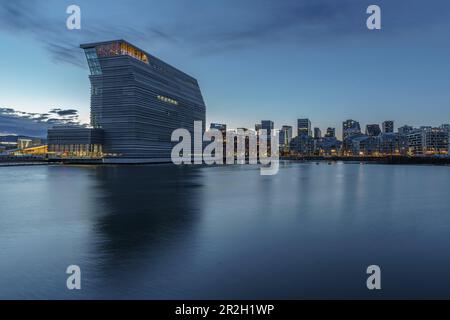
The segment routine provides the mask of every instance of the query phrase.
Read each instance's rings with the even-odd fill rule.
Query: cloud
[[[67,63],[86,68],[86,63],[83,53],[78,47],[80,43],[122,38],[139,43],[145,43],[153,47],[166,47],[172,50],[185,50],[194,54],[214,54],[256,46],[276,45],[282,42],[308,44],[335,38],[366,35],[365,22],[367,6],[373,2],[368,0],[287,0],[280,1],[270,0],[224,0],[220,1],[200,0],[193,1],[175,0],[157,4],[149,1],[117,2],[102,0],[92,1],[78,0],[82,15],[82,30],[68,31],[65,27],[65,6],[72,3],[61,1],[14,0],[4,2],[0,8],[0,31],[14,33],[23,32],[31,35],[42,43],[55,63]],[[449,6],[444,0],[438,0],[433,5],[425,6],[419,0],[397,1],[378,0],[378,4],[383,8],[383,20],[390,32],[382,35],[392,35],[399,31],[412,32],[448,19]]]
[[[57,109],[52,109],[48,112],[51,113],[56,114],[63,117],[66,116],[78,116],[78,111],[74,109],[65,109],[55,108]]]
[[[39,137],[46,137],[48,128],[55,125],[80,125],[80,122],[78,118],[78,111],[74,109],[53,108],[47,113],[31,113],[19,111],[12,108],[0,108],[0,134],[11,134],[32,136]]]

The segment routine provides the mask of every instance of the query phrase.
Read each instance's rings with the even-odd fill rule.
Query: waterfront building
[[[421,127],[421,129],[416,129],[407,135],[408,145],[408,150],[409,154],[414,155],[441,155],[448,154],[449,148],[449,135],[446,131],[441,128],[433,128],[428,126],[426,127]]]
[[[85,52],[90,72],[91,92],[91,125],[93,129],[102,130],[103,139],[101,145],[102,154],[105,162],[139,163],[144,162],[169,162],[172,146],[178,142],[171,142],[171,135],[174,130],[180,128],[186,128],[193,137],[194,121],[202,121],[203,131],[205,124],[205,104],[197,80],[183,72],[129,43],[123,40],[84,44],[80,46]],[[49,149],[54,149],[51,144],[58,138],[49,129]],[[72,132],[66,133],[59,129],[56,131],[62,135],[61,142]],[[89,132],[96,134],[100,131],[89,131],[85,129],[85,134]],[[65,147],[58,143],[58,148],[64,150]],[[85,142],[85,136],[79,142]]]
[[[44,156],[48,154],[48,145],[36,145],[38,146],[33,146],[23,149],[22,149],[15,155],[29,155]]]
[[[343,122],[343,141],[349,137],[354,135],[358,135],[361,134],[361,128],[359,122],[350,119]]]
[[[86,157],[99,158],[103,156],[103,149],[104,133],[102,129],[98,128],[90,128],[79,126],[55,126],[48,130],[48,150],[51,156],[75,158]]]
[[[25,149],[42,145],[42,140],[39,138],[21,138],[21,137],[17,139],[17,148],[21,150]]]
[[[366,135],[371,136],[378,136],[381,132],[380,126],[377,124],[370,124],[366,125]],[[383,124],[384,126],[384,123]]]
[[[269,120],[262,120],[261,123],[261,129],[266,130],[268,137],[270,137],[274,128],[274,122]]]
[[[382,124],[382,132],[385,133],[393,133],[394,131],[394,121],[390,120],[386,121],[385,120]]]
[[[222,132],[222,133],[225,132],[226,134],[227,126],[226,124],[214,123],[210,123],[210,129],[216,129]]]
[[[314,137],[315,139],[319,139],[322,138],[322,133],[320,129],[320,128],[315,127],[314,130]]]
[[[330,137],[334,137],[336,136],[335,133],[335,128],[329,127],[328,127],[326,132],[325,137],[330,138]]]
[[[407,133],[408,153],[411,155],[421,155],[424,153],[425,145],[425,139],[423,130],[417,129],[415,129]]]
[[[383,133],[378,136],[379,142],[379,153],[382,155],[407,155],[407,137],[398,133]]]
[[[449,149],[449,136],[447,132],[441,128],[433,128],[425,130],[425,154],[432,155],[440,155],[447,154]]]
[[[257,136],[257,152],[259,156],[260,136],[260,130],[266,130],[266,134],[267,134],[266,138],[261,141],[265,140],[267,144],[267,154],[270,155],[271,153],[271,145],[272,133],[274,129],[274,122],[270,120],[262,120],[260,125],[255,125],[255,129]]]
[[[284,150],[289,149],[289,145],[291,140],[292,140],[292,126],[285,125],[284,124],[279,132],[279,144],[280,150]]]
[[[356,134],[349,137],[345,140],[346,155],[361,156],[369,156],[378,154],[379,147],[378,138],[374,136],[370,136],[361,134],[357,135]]]
[[[342,146],[342,142],[336,139],[338,138],[334,137],[325,137],[315,140],[314,153],[315,155],[320,156],[337,156],[339,153]]]
[[[226,161],[227,151],[227,126],[226,124],[216,123],[210,123],[210,129],[215,129],[221,131],[222,135],[222,141],[223,147],[222,151],[223,159],[223,163],[227,162]],[[234,143],[234,138],[233,141]]]
[[[309,156],[313,155],[314,149],[314,140],[312,137],[305,134],[303,134],[295,137],[291,140],[290,145],[290,150],[294,152],[296,154],[302,156]]]
[[[411,126],[405,125],[403,126],[398,128],[398,132],[401,136],[402,135],[406,136],[407,135],[413,131],[414,131],[414,128]]]
[[[359,140],[359,152],[354,154],[357,154],[365,156],[375,156],[379,155],[379,140],[377,136],[365,136],[365,137],[355,140]]]
[[[309,119],[305,118],[301,119],[298,119],[297,122],[298,137],[304,135],[310,137],[312,136],[311,126],[311,122]]]

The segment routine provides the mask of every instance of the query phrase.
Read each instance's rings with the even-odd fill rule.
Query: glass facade
[[[96,51],[96,49],[94,48],[90,48],[85,50],[85,54],[87,59],[89,68],[91,73],[91,75],[100,75],[103,73],[102,72]]]
[[[103,155],[102,148],[102,144],[65,144],[63,145],[55,144],[49,146],[49,152],[56,154],[61,157],[78,158],[101,158]]]
[[[56,126],[48,130],[48,152],[59,157],[78,158],[101,158],[103,155],[103,131],[100,129],[80,127],[66,127],[64,126],[60,127]]]
[[[96,46],[96,52],[99,57],[109,57],[121,55],[127,55],[139,60],[147,64],[148,64],[148,58],[146,54],[140,50],[129,44],[125,42],[113,42],[107,44]]]
[[[125,163],[154,162],[170,162],[171,152],[174,143],[171,139],[172,131],[178,128],[184,128],[193,133],[195,120],[205,122],[205,105],[196,79],[123,40],[113,40],[115,41],[81,44],[80,47],[85,50],[90,67],[95,73],[99,61],[101,75],[89,77],[91,84],[91,128],[100,130],[104,133],[102,141],[96,142],[87,132],[64,129],[59,132],[49,130],[49,136],[56,136],[50,143],[68,148],[69,152],[82,153],[86,151],[70,151],[77,147],[73,145],[101,144],[104,162]],[[63,136],[63,141],[57,138]]]

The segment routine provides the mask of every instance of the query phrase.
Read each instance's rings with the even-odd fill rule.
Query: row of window
[[[178,105],[178,101],[172,99],[161,95],[158,95],[157,98],[162,101],[168,103],[176,105]]]

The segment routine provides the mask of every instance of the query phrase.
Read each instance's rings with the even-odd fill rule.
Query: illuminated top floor
[[[80,48],[84,49],[86,54],[91,71],[91,74],[96,75],[101,74],[100,66],[93,60],[97,60],[97,58],[105,58],[119,56],[124,56],[124,55],[132,57],[146,64],[162,73],[171,73],[184,80],[189,82],[194,85],[198,86],[197,80],[185,73],[139,48],[122,39],[109,41],[81,44]]]

